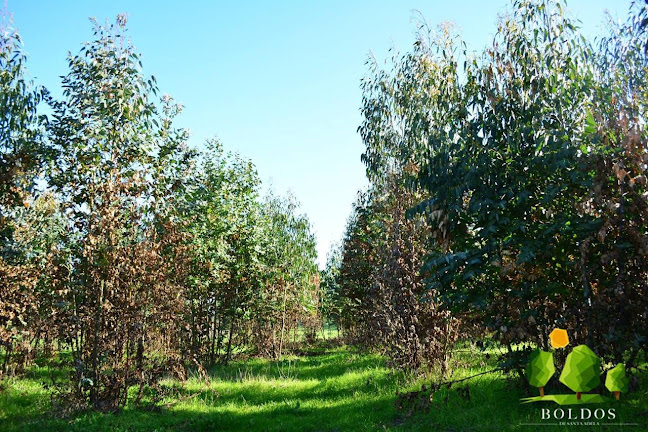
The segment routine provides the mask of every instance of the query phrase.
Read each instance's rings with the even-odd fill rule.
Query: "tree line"
[[[187,145],[188,132],[173,125],[183,106],[158,90],[156,79],[143,74],[140,58],[126,33],[126,17],[120,14],[114,24],[93,22],[94,38],[68,59],[68,72],[62,79],[63,97],[57,100],[44,88],[28,79],[25,56],[19,34],[7,26],[0,34],[0,225],[0,377],[18,372],[38,356],[60,355],[59,367],[72,371],[58,392],[67,406],[114,410],[127,404],[129,387],[137,387],[135,402],[166,373],[184,377],[190,367],[199,370],[218,362],[228,362],[245,348],[272,358],[279,358],[299,324],[312,334],[320,323],[319,274],[316,265],[315,240],[309,222],[293,196],[260,195],[260,180],[252,162],[226,151],[218,140],[209,140],[201,151]]]
[[[532,347],[548,348],[548,334],[555,327],[568,329],[575,344],[587,344],[606,362],[623,363],[634,369],[648,350],[648,263],[647,102],[646,5],[633,3],[626,22],[607,21],[606,34],[592,42],[581,36],[576,22],[564,13],[564,1],[513,1],[510,14],[501,18],[491,43],[481,52],[470,50],[453,26],[446,24],[433,29],[421,20],[413,48],[404,54],[395,53],[384,67],[370,57],[367,76],[362,80],[362,123],[358,129],[366,148],[362,156],[371,187],[358,195],[341,244],[332,250],[321,282],[326,299],[349,338],[383,351],[396,367],[440,366],[443,371],[456,341],[469,339],[480,346],[493,341],[503,348],[502,367],[521,375]]]

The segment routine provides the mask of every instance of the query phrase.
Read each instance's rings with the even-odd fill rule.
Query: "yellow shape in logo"
[[[549,335],[552,347],[557,348],[563,348],[569,344],[569,340],[568,335],[566,330],[558,328],[556,328]]]

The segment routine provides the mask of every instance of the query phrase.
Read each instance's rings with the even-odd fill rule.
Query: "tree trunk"
[[[280,336],[278,358],[281,358],[282,354],[285,325],[286,303],[286,285],[284,282],[283,299],[282,320],[281,332]]]
[[[234,323],[234,318],[233,316],[230,322],[229,334],[226,352],[225,363],[226,365],[230,362],[231,358],[231,352],[232,342]]]
[[[217,318],[215,312],[212,321],[212,328],[211,335],[209,359],[210,365],[213,365],[215,362],[215,352],[216,336]]]
[[[99,385],[98,361],[99,349],[99,333],[101,325],[101,312],[103,304],[104,292],[104,283],[103,279],[100,283],[100,290],[96,308],[93,339],[93,345],[91,357],[92,369],[93,377],[92,375],[93,383],[91,387],[90,396],[91,402],[96,408],[98,401],[97,389]]]
[[[221,326],[222,328],[222,320],[219,316],[217,330],[217,335],[216,352],[219,356],[222,349],[222,342],[223,336]]]
[[[593,337],[593,332],[591,316],[592,316],[591,309],[592,305],[591,296],[591,290],[587,266],[588,256],[588,250],[590,242],[589,238],[583,242],[580,249],[581,255],[580,264],[581,262],[581,276],[584,290],[586,322],[587,328],[587,340],[589,346],[593,346],[594,342]]]

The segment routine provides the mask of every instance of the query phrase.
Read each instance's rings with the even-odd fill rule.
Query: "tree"
[[[453,239],[446,250],[435,249],[427,264],[433,268],[431,287],[437,289],[455,310],[471,309],[480,313],[485,324],[505,345],[529,341],[543,346],[547,327],[565,319],[568,309],[560,307],[569,292],[570,306],[581,309],[575,316],[587,318],[581,291],[578,245],[601,224],[588,214],[579,213],[573,202],[587,193],[592,172],[582,169],[585,159],[579,149],[586,115],[585,107],[590,96],[585,87],[590,71],[584,61],[589,49],[578,44],[574,26],[563,14],[559,3],[516,2],[513,15],[502,21],[492,47],[486,51],[481,63],[474,59],[465,61],[466,81],[460,87],[460,109],[452,119],[430,127],[442,135],[428,139],[430,155],[419,171],[418,181],[432,197],[419,205],[419,210],[447,216],[444,236]],[[456,122],[449,136],[445,132],[449,121]],[[443,62],[457,64],[451,57]],[[451,75],[452,82],[459,81]]]
[[[322,317],[325,322],[334,322],[339,332],[340,326],[340,320],[342,309],[342,299],[340,291],[340,286],[338,282],[339,278],[342,255],[341,244],[332,244],[328,253],[324,270],[320,271],[320,288],[322,296],[321,303],[321,311]]]
[[[17,206],[23,206],[29,199],[38,172],[46,160],[48,154],[43,131],[47,118],[37,112],[37,105],[47,97],[47,91],[42,87],[36,86],[27,78],[26,59],[19,34],[11,28],[3,28],[0,37],[0,90],[2,97],[0,101],[0,110],[3,114],[0,118],[0,208],[2,212],[0,222],[0,234],[3,241],[3,257],[7,258],[11,253],[6,249],[6,243],[10,238],[10,212]]]
[[[195,184],[188,192],[182,212],[189,223],[193,261],[193,269],[189,282],[187,317],[190,329],[188,348],[197,361],[205,358],[210,364],[218,360],[228,362],[231,358],[233,350],[246,343],[244,320],[249,318],[254,302],[254,296],[262,287],[262,274],[263,238],[265,234],[258,196],[259,181],[254,164],[236,155],[225,154],[219,141],[210,140],[200,158],[200,162],[192,176]]]
[[[344,331],[346,342],[357,343],[365,347],[376,347],[380,338],[375,330],[373,316],[378,298],[375,294],[375,288],[373,282],[373,273],[378,266],[376,252],[378,245],[377,240],[381,233],[374,211],[370,192],[359,193],[348,221],[342,245],[342,257],[337,282],[340,288],[340,294],[342,298],[340,323]]]
[[[575,329],[573,339],[593,346],[604,358],[619,361],[627,353],[633,362],[646,341],[644,323],[634,320],[648,311],[644,295],[646,238],[645,149],[645,56],[640,48],[642,42],[631,23],[620,27],[597,49],[581,38],[575,25],[564,13],[560,1],[515,1],[512,14],[502,19],[492,45],[481,56],[470,53],[447,25],[435,36],[423,25],[411,52],[396,58],[391,72],[381,71],[371,61],[369,78],[363,81],[363,123],[359,128],[367,149],[363,156],[372,183],[385,186],[394,173],[419,200],[412,212],[424,214],[432,230],[424,266],[429,275],[426,286],[457,316],[463,315],[482,325],[509,349],[504,363],[522,375],[522,360],[533,345],[547,348],[546,332],[557,325]]]
[[[647,347],[648,326],[642,317],[648,312],[648,299],[644,296],[648,271],[648,225],[648,182],[646,178],[646,153],[648,149],[648,137],[646,133],[646,121],[648,89],[646,71],[648,59],[643,49],[645,33],[637,29],[632,8],[627,23],[609,23],[610,35],[602,39],[595,60],[598,80],[586,131],[588,139],[598,151],[593,153],[589,167],[596,175],[590,192],[584,204],[601,222],[600,228],[594,235],[586,250],[589,259],[588,276],[597,290],[596,295],[592,297],[593,323],[598,324],[593,343],[605,360],[619,363],[623,361],[628,368],[635,367],[638,353]]]
[[[69,280],[58,280],[61,297],[57,303],[58,313],[69,317],[59,323],[59,338],[71,344],[74,363],[72,395],[98,409],[113,410],[126,405],[129,386],[138,385],[137,403],[141,399],[144,386],[155,383],[165,367],[146,355],[152,340],[164,340],[166,334],[173,334],[182,308],[182,287],[174,276],[184,272],[180,268],[183,262],[174,246],[183,243],[170,210],[176,178],[164,175],[175,171],[187,156],[184,148],[185,132],[173,129],[171,118],[179,111],[166,96],[159,105],[151,99],[157,92],[154,78],[144,78],[138,56],[125,34],[126,17],[120,14],[115,24],[102,26],[94,22],[95,40],[86,44],[78,55],[68,57],[70,71],[63,81],[65,101],[53,103],[54,112],[50,139],[59,153],[50,177],[50,183],[68,219],[68,247],[71,252]],[[161,355],[162,363],[172,357]]]
[[[342,299],[341,321],[345,326],[345,334],[349,340],[384,352],[393,366],[406,369],[416,369],[424,365],[440,364],[442,371],[447,371],[450,348],[462,330],[456,317],[452,317],[437,299],[435,292],[426,289],[425,279],[428,274],[422,266],[427,250],[427,240],[431,235],[431,228],[420,215],[407,216],[407,212],[417,201],[417,194],[406,187],[401,176],[393,174],[377,183],[366,195],[361,195],[354,214],[349,222],[343,245],[338,282]]]
[[[318,314],[320,297],[319,284],[319,274],[315,260],[317,256],[315,240],[307,216],[298,213],[299,205],[293,196],[282,198],[270,193],[263,202],[262,213],[265,245],[263,261],[264,277],[262,288],[255,296],[255,306],[252,318],[254,344],[260,353],[273,358],[278,358],[282,355],[286,341],[291,330],[295,330],[300,323],[305,327],[307,337],[314,337],[316,331],[321,325],[321,318]]]
[[[4,351],[4,360],[0,368],[0,376],[8,372],[11,364],[22,366],[31,354],[31,320],[37,314],[38,304],[33,292],[38,276],[36,270],[15,238],[15,232],[18,228],[21,209],[29,206],[32,199],[32,191],[40,170],[48,157],[43,130],[47,118],[37,113],[37,106],[47,95],[45,89],[34,85],[27,77],[26,58],[19,35],[13,28],[1,26],[0,31],[0,264],[0,353]]]

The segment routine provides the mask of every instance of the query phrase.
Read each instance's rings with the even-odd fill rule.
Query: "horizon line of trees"
[[[227,363],[237,354],[252,347],[256,354],[279,359],[299,324],[312,334],[321,323],[319,284],[314,235],[294,196],[260,195],[260,180],[252,162],[227,152],[217,140],[209,140],[202,151],[187,146],[188,132],[173,125],[182,107],[167,95],[160,95],[154,77],[144,76],[139,55],[126,35],[126,16],[120,14],[114,24],[93,22],[94,38],[68,59],[69,72],[63,78],[63,98],[58,100],[27,78],[26,59],[18,33],[9,27],[0,31],[0,251],[0,378],[19,371],[36,357],[64,353],[69,361],[55,363],[72,372],[61,393],[66,406],[114,410],[127,404],[129,387],[139,387],[135,399],[139,404],[147,387],[154,387],[163,374],[186,376],[188,366],[203,369],[217,362]],[[41,105],[49,106],[48,115],[42,114]]]
[[[561,0],[514,0],[511,14],[501,18],[493,41],[481,52],[471,51],[451,25],[443,24],[435,31],[421,21],[413,48],[404,54],[395,53],[383,69],[373,57],[368,60],[368,73],[361,83],[363,121],[358,130],[366,146],[362,157],[370,184],[368,191],[359,193],[342,242],[331,250],[321,282],[326,301],[348,338],[385,353],[397,368],[439,367],[445,372],[455,340],[469,339],[481,346],[490,341],[504,348],[501,365],[521,376],[532,347],[548,348],[548,335],[554,327],[566,328],[575,344],[586,344],[606,362],[623,363],[634,369],[648,352],[648,113],[647,5],[633,2],[626,23],[607,22],[607,34],[593,43],[582,37]]]

